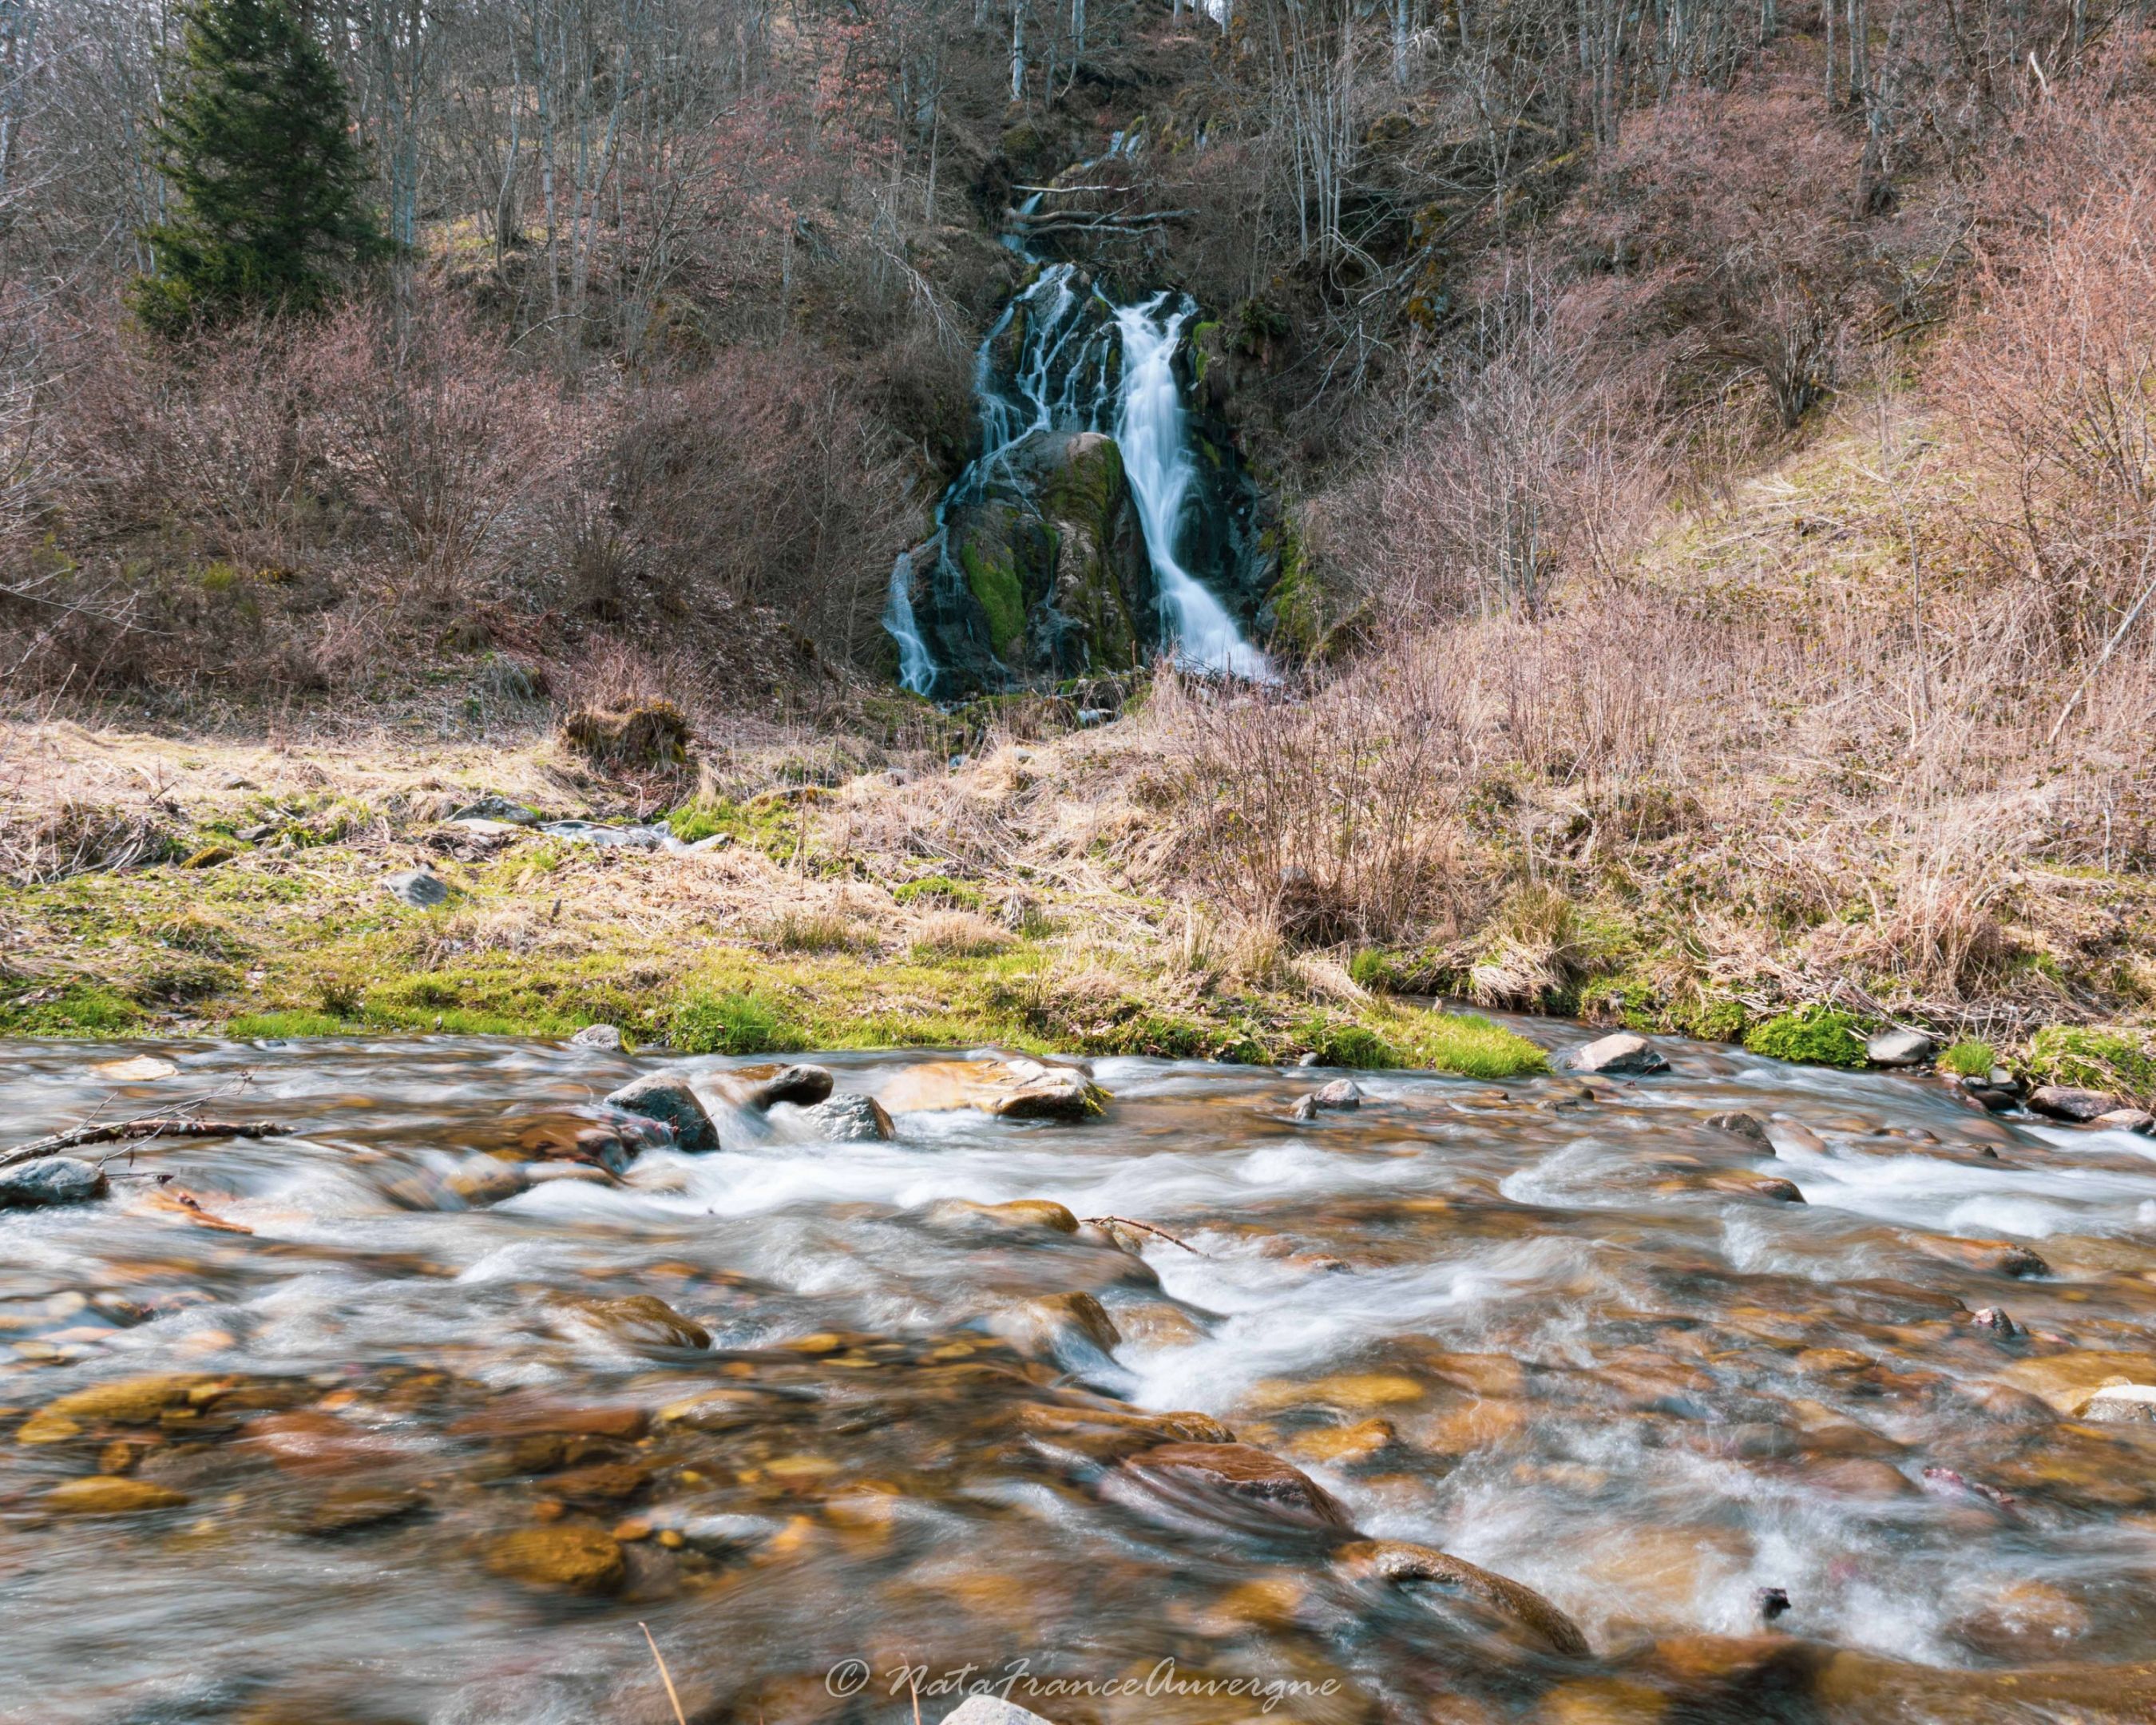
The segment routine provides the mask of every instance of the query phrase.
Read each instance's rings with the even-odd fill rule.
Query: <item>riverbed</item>
[[[969,1106],[894,1108],[895,1139],[833,1142],[798,1110],[737,1106],[742,1062],[443,1037],[261,1045],[10,1045],[7,1141],[218,1094],[204,1111],[292,1132],[104,1147],[110,1199],[0,1217],[0,1589],[8,1720],[639,1723],[674,1718],[716,1722],[933,1721],[982,1683],[1064,1725],[1136,1721],[2149,1721],[2156,1707],[2156,1427],[2083,1418],[2083,1399],[2108,1379],[2156,1383],[2156,1140],[1987,1116],[1933,1079],[1809,1070],[1671,1040],[1668,1075],[1622,1081],[1354,1074],[1361,1105],[1296,1118],[1296,1100],[1339,1074],[1134,1060],[1091,1063],[1106,1109],[1082,1122],[1004,1120]],[[718,1153],[644,1147],[620,1177],[552,1179],[493,1203],[454,1177],[478,1156],[560,1152],[629,1079],[660,1069],[690,1077],[719,1125]],[[848,1092],[933,1102],[942,1053],[816,1055]],[[126,1480],[105,1513],[69,1512],[64,1486]]]

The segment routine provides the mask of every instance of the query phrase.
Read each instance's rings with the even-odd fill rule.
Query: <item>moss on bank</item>
[[[529,838],[476,865],[437,862],[452,900],[429,911],[403,907],[379,890],[382,860],[334,846],[311,850],[303,866],[274,855],[198,871],[162,866],[12,891],[6,906],[12,921],[34,932],[43,973],[0,982],[0,1034],[82,1036],[213,1032],[245,1040],[404,1032],[562,1037],[597,1021],[686,1053],[997,1045],[1024,1050],[1279,1063],[1311,1054],[1327,1066],[1433,1069],[1491,1080],[1545,1070],[1539,1048],[1486,1020],[1383,1001],[1319,1006],[1286,988],[1197,986],[1146,948],[1131,947],[1111,968],[1090,948],[1080,964],[1040,917],[993,950],[942,951],[910,938],[908,918],[983,901],[978,889],[942,875],[873,887],[889,912],[846,941],[803,942],[789,936],[799,916],[784,912],[742,929],[690,860],[603,852]],[[715,807],[698,813],[760,860],[781,847],[767,812]]]

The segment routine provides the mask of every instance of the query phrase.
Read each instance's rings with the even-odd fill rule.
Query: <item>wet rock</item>
[[[1371,1460],[1393,1447],[1397,1437],[1388,1421],[1375,1417],[1347,1425],[1320,1428],[1298,1435],[1284,1446],[1296,1461],[1323,1465],[1350,1466]]]
[[[861,1093],[841,1091],[803,1110],[802,1118],[824,1137],[839,1143],[890,1141],[896,1136],[891,1117],[875,1098]]]
[[[2065,1414],[2075,1414],[2093,1394],[2115,1382],[2143,1384],[2156,1381],[2156,1356],[2109,1348],[2078,1348],[2066,1354],[2049,1354],[2034,1361],[2018,1361],[1992,1373],[1992,1380],[2035,1396]]]
[[[931,1205],[922,1217],[929,1225],[948,1230],[985,1235],[1038,1237],[1044,1235],[1075,1235],[1081,1224],[1066,1206],[1049,1200],[1025,1199],[990,1205],[960,1199],[945,1199]]]
[[[1881,1502],[1917,1496],[1918,1489],[1901,1471],[1886,1461],[1859,1456],[1838,1456],[1805,1469],[1804,1477],[1806,1484],[1842,1498]]]
[[[152,1081],[175,1076],[179,1069],[174,1062],[152,1055],[137,1055],[128,1058],[95,1063],[91,1069],[100,1079],[116,1083],[137,1083]]]
[[[1473,1600],[1523,1630],[1550,1651],[1570,1657],[1588,1657],[1592,1651],[1584,1634],[1568,1615],[1533,1589],[1429,1547],[1397,1541],[1360,1541],[1341,1547],[1332,1556],[1335,1570],[1354,1581],[1379,1581],[1396,1586],[1424,1583]]]
[[[749,1086],[743,1093],[744,1105],[762,1111],[781,1102],[810,1108],[826,1101],[833,1093],[834,1081],[831,1071],[819,1065],[789,1065]]]
[[[1699,1183],[1702,1189],[1736,1197],[1755,1198],[1778,1204],[1802,1204],[1805,1202],[1800,1189],[1792,1182],[1785,1178],[1738,1171],[1723,1171],[1707,1173]]]
[[[2046,1084],[2029,1091],[2025,1105],[2033,1111],[2054,1118],[2080,1123],[2087,1123],[2122,1108],[2120,1099],[2100,1091]]]
[[[641,1493],[650,1481],[650,1467],[631,1462],[603,1462],[555,1473],[545,1481],[547,1495],[586,1507],[623,1503]]]
[[[215,1381],[192,1373],[158,1373],[129,1378],[97,1385],[58,1398],[26,1420],[17,1433],[18,1442],[27,1444],[56,1442],[76,1436],[93,1425],[146,1425],[157,1424],[167,1413],[187,1409],[193,1404],[196,1392]]]
[[[1881,1032],[1866,1040],[1866,1057],[1871,1065],[1890,1067],[1910,1067],[1924,1064],[1935,1055],[1937,1045],[1930,1036],[1917,1029],[1899,1029]]]
[[[687,1080],[671,1073],[654,1073],[639,1078],[609,1094],[605,1100],[610,1106],[661,1122],[672,1132],[676,1147],[691,1153],[713,1153],[721,1147],[719,1136],[708,1114]]]
[[[1774,1623],[1792,1609],[1792,1602],[1787,1590],[1779,1586],[1766,1586],[1756,1589],[1754,1598],[1761,1621],[1766,1624]]]
[[[633,1441],[644,1435],[649,1421],[645,1410],[639,1407],[564,1404],[528,1394],[507,1395],[484,1409],[457,1420],[447,1428],[451,1435],[511,1437],[554,1434]]]
[[[983,1105],[988,1112],[1004,1118],[1072,1122],[1085,1120],[1104,1111],[1106,1095],[1081,1073],[1068,1067],[1049,1067],[1033,1063],[1014,1062],[1010,1068],[1014,1082]]]
[[[1101,1113],[1110,1098],[1078,1068],[1046,1065],[1031,1060],[921,1062],[906,1068],[879,1092],[880,1100],[893,1113],[971,1108],[1013,1119],[1080,1120]]]
[[[560,1296],[559,1303],[613,1339],[634,1346],[707,1349],[711,1343],[708,1330],[649,1294],[613,1297],[578,1296]]]
[[[1661,1688],[1620,1678],[1597,1677],[1563,1683],[1548,1690],[1533,1717],[1534,1725],[1662,1725],[1669,1713],[1669,1697]]]
[[[1305,1094],[1296,1100],[1288,1111],[1290,1118],[1303,1122],[1312,1121],[1317,1117],[1319,1108],[1315,1092]]]
[[[2101,1129],[2126,1131],[2145,1136],[2156,1135],[2156,1117],[2147,1111],[2135,1108],[2118,1108],[2098,1116],[2090,1123]]]
[[[1106,1353],[1121,1343],[1122,1337],[1100,1301],[1089,1293],[1074,1292],[1024,1300],[989,1315],[983,1323],[988,1331],[1024,1351],[1066,1359],[1075,1353],[1081,1359],[1090,1349]]]
[[[1752,1141],[1763,1148],[1771,1148],[1765,1122],[1749,1112],[1732,1111],[1708,1117],[1703,1123],[1707,1127]]]
[[[1053,1404],[1025,1404],[1018,1409],[1019,1424],[1029,1438],[1044,1449],[1098,1462],[1116,1461],[1163,1445],[1180,1443],[1233,1445],[1235,1434],[1212,1416],[1195,1412],[1132,1414],[1102,1408],[1072,1407]]]
[[[1053,1725],[1043,1717],[993,1693],[983,1692],[972,1695],[944,1717],[943,1725]]]
[[[2089,1614],[2063,1589],[2032,1579],[2005,1582],[1989,1589],[1982,1603],[1948,1625],[1948,1635],[1987,1658],[2024,1663],[2061,1656],[2090,1629]]]
[[[1928,1255],[2016,1279],[2051,1276],[2051,1266],[2030,1247],[2008,1241],[1968,1240],[1922,1235],[1905,1236],[1915,1249]]]
[[[1363,1099],[1363,1092],[1350,1080],[1342,1078],[1332,1081],[1309,1095],[1307,1100],[1315,1111],[1353,1111],[1359,1108]]]
[[[67,1481],[47,1492],[41,1502],[47,1512],[68,1515],[100,1516],[124,1515],[182,1506],[190,1501],[187,1494],[147,1481],[126,1476],[95,1476]]]
[[[1570,1070],[1584,1073],[1641,1076],[1668,1070],[1668,1062],[1646,1038],[1632,1033],[1622,1032],[1604,1036],[1573,1051],[1564,1062]]]
[[[428,1499],[423,1492],[406,1487],[363,1486],[331,1491],[309,1509],[300,1523],[299,1531],[313,1538],[331,1538],[410,1518],[428,1507]]]
[[[581,1028],[567,1040],[570,1046],[618,1052],[624,1045],[622,1033],[617,1026],[603,1024],[595,1024]]]
[[[445,1191],[470,1208],[483,1208],[511,1198],[527,1189],[532,1182],[528,1170],[516,1164],[489,1155],[471,1158],[454,1168],[443,1181]]]
[[[1131,1457],[1123,1466],[1138,1476],[1184,1484],[1307,1526],[1349,1530],[1353,1524],[1344,1507],[1306,1476],[1282,1459],[1245,1444],[1182,1443],[1163,1445]]]
[[[1972,1325],[2000,1339],[2011,1339],[2026,1335],[2026,1330],[2001,1307],[1984,1307],[1971,1312],[1968,1320]]]
[[[84,1204],[105,1198],[109,1194],[109,1180],[104,1171],[95,1164],[69,1157],[54,1155],[0,1172],[0,1210],[40,1209]]]
[[[532,1585],[559,1588],[577,1593],[608,1594],[619,1590],[627,1576],[626,1562],[619,1543],[598,1528],[572,1525],[555,1525],[518,1530],[497,1539],[487,1550],[485,1564],[493,1574]]]
[[[2156,1384],[2123,1383],[2102,1386],[2078,1407],[2077,1417],[2089,1423],[2156,1426]]]
[[[398,872],[385,877],[380,884],[382,890],[404,905],[416,908],[430,908],[445,903],[450,895],[448,885],[429,870],[424,868]]]
[[[531,1160],[582,1163],[615,1176],[624,1173],[644,1148],[665,1142],[659,1124],[639,1119],[606,1123],[595,1122],[580,1116],[563,1114],[524,1122],[515,1127],[514,1147],[516,1155]]]

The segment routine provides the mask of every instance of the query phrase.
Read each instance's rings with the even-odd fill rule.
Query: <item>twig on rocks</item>
[[[113,1142],[164,1137],[265,1137],[289,1135],[296,1128],[273,1122],[240,1122],[198,1119],[187,1116],[157,1115],[122,1122],[84,1126],[33,1141],[0,1153],[0,1169],[82,1146]]]
[[[1203,1253],[1172,1234],[1151,1224],[1118,1216],[1106,1215],[1085,1219],[1091,1225],[1114,1224],[1137,1230],[1156,1235],[1195,1255],[1204,1256]]]

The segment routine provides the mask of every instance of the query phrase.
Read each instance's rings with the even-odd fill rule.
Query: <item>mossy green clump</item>
[[[2080,1088],[2122,1092],[2139,1100],[2156,1096],[2156,1061],[2142,1039],[2130,1031],[2092,1027],[2059,1025],[2039,1030],[2028,1045],[2025,1064],[2030,1075],[2039,1081]]]
[[[69,984],[54,994],[32,987],[18,991],[12,999],[0,1000],[0,1034],[110,1036],[135,1029],[145,1016],[139,1004],[102,983],[78,982]]]
[[[1025,611],[1024,596],[1014,562],[1007,556],[996,559],[983,556],[977,547],[969,543],[963,549],[961,559],[971,592],[980,605],[988,623],[992,647],[998,658],[1005,658],[1023,635]]]
[[[1478,1014],[1401,1009],[1385,1025],[1398,1057],[1392,1064],[1487,1081],[1495,1081],[1547,1072],[1549,1065],[1544,1050],[1528,1040]]]
[[[1745,1036],[1744,1046],[1753,1053],[1787,1061],[1850,1069],[1861,1068],[1865,1064],[1865,1041],[1857,1020],[1852,1015],[1815,1003],[1769,1019],[1754,1026]]]
[[[716,804],[700,799],[680,806],[667,814],[665,823],[674,838],[683,843],[694,843],[729,829],[735,814],[731,804]]]
[[[943,875],[932,875],[901,884],[892,889],[892,898],[900,904],[936,904],[952,908],[979,911],[983,902],[982,894],[973,886]]]
[[[688,1054],[718,1053],[743,1055],[796,1050],[804,1045],[799,1034],[773,1004],[754,993],[734,992],[717,994],[692,993],[678,1001],[666,1015],[665,1024],[668,1042],[677,1051]]]
[[[1971,1039],[1957,1041],[1938,1056],[1938,1064],[1942,1070],[1964,1076],[1981,1077],[1988,1075],[1999,1062],[1996,1052],[1989,1042]]]

